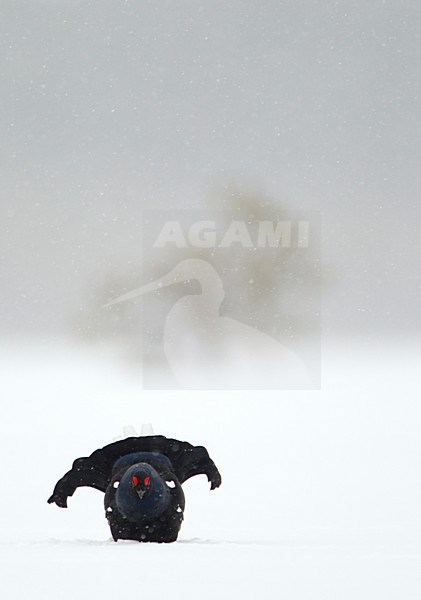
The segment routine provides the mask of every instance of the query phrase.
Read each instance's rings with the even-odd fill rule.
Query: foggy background
[[[342,2],[248,1],[61,1],[14,2],[3,0],[1,11],[2,72],[1,99],[1,332],[69,336],[78,330],[79,318],[88,322],[101,286],[107,288],[107,278],[141,284],[141,217],[143,208],[184,208],[236,206],[245,193],[281,209],[322,211],[322,332],[382,337],[401,332],[413,335],[420,316],[419,283],[420,154],[419,149],[420,30],[421,5],[405,1]]]

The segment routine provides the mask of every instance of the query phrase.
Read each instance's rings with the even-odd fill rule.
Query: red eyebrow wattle
[[[137,486],[139,482],[138,478],[136,476],[132,476],[132,481],[133,485]]]

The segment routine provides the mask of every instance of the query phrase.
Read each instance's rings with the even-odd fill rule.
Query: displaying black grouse
[[[47,503],[55,503],[60,507],[67,508],[67,498],[72,495],[78,487],[87,486],[97,489],[105,493],[104,503],[106,516],[114,540],[124,539],[137,540],[141,542],[171,542],[176,541],[182,523],[185,504],[184,494],[181,485],[195,475],[206,474],[212,490],[220,486],[221,482],[220,473],[205,448],[162,436],[142,436],[129,438],[112,443],[92,453],[89,457],[79,458],[74,461],[72,468],[57,483]]]

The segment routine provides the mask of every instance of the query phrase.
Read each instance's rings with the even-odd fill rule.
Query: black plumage
[[[184,493],[181,486],[190,477],[204,473],[210,482],[213,490],[221,485],[221,476],[205,448],[162,436],[143,436],[129,438],[108,445],[92,453],[89,457],[79,458],[74,461],[72,468],[58,481],[48,502],[55,503],[61,507],[67,507],[67,498],[73,494],[77,487],[86,486],[92,487],[105,493],[104,502],[106,516],[114,540],[129,539],[145,542],[171,542],[176,540],[182,523],[185,505]]]

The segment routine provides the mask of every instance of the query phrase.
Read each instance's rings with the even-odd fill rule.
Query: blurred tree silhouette
[[[125,271],[119,269],[117,253],[115,266],[110,264],[107,272],[89,294],[89,299],[78,315],[71,319],[71,328],[82,340],[113,341],[123,346],[125,354],[132,357],[139,357],[143,327],[147,325],[151,331],[159,332],[163,327],[164,314],[158,310],[150,311],[144,318],[138,304],[124,302],[105,309],[100,308],[112,299],[155,279],[173,268],[177,262],[186,258],[199,258],[210,262],[225,282],[226,296],[221,307],[221,314],[235,318],[278,338],[292,342],[318,333],[320,316],[320,243],[318,222],[312,216],[311,245],[304,250],[295,246],[279,249],[231,248],[220,250],[205,248],[187,248],[177,249],[176,259],[171,253],[165,263],[160,259],[159,263],[139,260],[138,266]],[[251,233],[256,234],[259,221],[288,221],[297,222],[297,214],[260,193],[246,192],[236,185],[228,185],[212,193],[204,211],[225,211],[231,220],[245,221]],[[169,309],[183,293],[201,293],[196,281],[186,284],[178,284],[165,289],[165,304]],[[156,340],[157,347],[163,343],[158,335],[150,335],[149,339]],[[147,354],[153,360],[155,353],[152,347]],[[307,219],[306,214],[298,218]]]

